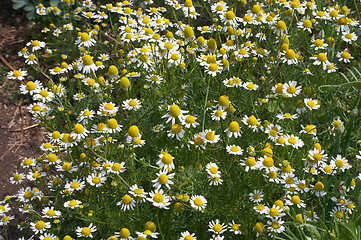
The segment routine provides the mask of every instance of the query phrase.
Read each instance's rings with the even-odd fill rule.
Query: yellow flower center
[[[295,58],[296,56],[296,52],[295,54],[294,50],[290,49],[288,50],[287,50],[285,55],[286,59],[289,59],[290,60]]]
[[[248,157],[246,160],[246,165],[249,166],[254,166],[256,162],[254,157]]]
[[[87,227],[83,227],[81,231],[82,235],[87,236],[89,236],[91,234],[91,230]]]
[[[83,57],[82,55],[82,60],[84,65],[87,66],[89,66],[93,64],[93,60],[91,56],[89,55],[84,55]]]
[[[297,139],[293,137],[290,137],[288,140],[289,143],[293,145],[295,145],[297,143]]]
[[[238,122],[234,121],[232,121],[229,126],[229,131],[232,132],[238,132],[240,130],[240,126],[239,126]]]
[[[109,128],[114,129],[116,129],[118,126],[117,120],[113,118],[109,119],[109,120],[107,124],[109,127]],[[104,126],[105,128],[105,125]]]
[[[279,211],[275,208],[271,208],[269,212],[269,214],[271,217],[275,217],[279,215]]]
[[[159,203],[163,202],[164,198],[162,194],[158,193],[157,193],[153,196],[153,200],[157,203]]]
[[[129,128],[128,132],[129,136],[133,137],[137,137],[139,134],[139,130],[137,126],[133,125]]]
[[[70,187],[73,189],[76,189],[80,187],[79,183],[77,182],[73,182]]]
[[[180,108],[176,105],[175,104],[171,105],[171,106],[169,110],[169,114],[173,117],[175,118],[179,116],[181,112]]]
[[[324,188],[324,184],[322,182],[318,182],[314,185],[314,189],[317,191],[322,191]]]
[[[201,198],[197,198],[194,200],[194,204],[199,207],[203,205],[203,202]]]
[[[112,169],[112,170],[116,171],[120,171],[122,167],[121,166],[120,164],[116,162],[116,163],[113,164]]]
[[[180,125],[176,124],[175,124],[171,127],[171,131],[173,134],[177,134],[181,132],[182,128]]]
[[[76,134],[80,134],[84,132],[84,128],[82,124],[76,124],[74,127],[74,131]]]
[[[126,204],[127,205],[131,204],[132,202],[132,198],[128,195],[124,195],[122,199],[122,203]]]
[[[216,63],[212,63],[210,64],[208,69],[213,72],[217,71],[219,68],[217,64]]]
[[[326,54],[322,53],[321,53],[317,55],[317,59],[322,62],[326,62],[327,61],[327,57]]]

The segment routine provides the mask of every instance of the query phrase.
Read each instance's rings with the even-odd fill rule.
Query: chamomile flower
[[[90,183],[90,185],[95,187],[99,187],[103,185],[107,178],[101,173],[92,173],[92,174],[87,176],[86,180],[89,185]]]
[[[171,204],[170,200],[171,200],[169,196],[164,194],[164,191],[161,189],[157,189],[159,190],[156,190],[149,192],[149,197],[145,199],[147,199],[150,202],[156,207],[160,208],[169,209],[167,206],[168,206]]]
[[[300,148],[304,146],[304,142],[299,137],[295,136],[292,134],[290,135],[286,135],[284,136],[285,140],[285,144],[288,145],[289,145],[296,149]]]
[[[305,98],[304,101],[306,107],[310,110],[315,110],[320,108],[320,105],[318,101],[311,98]]]
[[[27,71],[23,71],[20,69],[18,70],[16,70],[8,72],[7,77],[9,79],[20,80],[20,81],[25,79],[25,78],[28,74],[27,75]]]
[[[174,162],[174,159],[172,155],[166,152],[162,152],[159,156],[160,160],[156,163],[159,167],[159,168],[163,169],[167,169],[171,170],[175,168]]]
[[[90,55],[86,54],[87,55],[84,55],[79,59],[80,63],[78,66],[79,70],[83,72],[84,73],[89,73],[94,72],[99,68],[94,64],[93,59]]]
[[[141,102],[137,99],[128,99],[124,101],[123,102],[122,104],[123,110],[138,110],[141,106]]]
[[[340,52],[338,52],[336,56],[340,62],[348,63],[351,61],[349,60],[354,58],[346,48],[344,51]]]
[[[137,202],[142,203],[140,202],[145,202],[146,199],[145,199],[148,193],[144,191],[144,189],[140,186],[139,186],[136,184],[135,184],[131,186],[129,191],[128,192],[135,197]]]
[[[250,170],[254,170],[258,169],[258,163],[254,157],[250,156],[245,159],[246,160],[241,159],[240,162],[241,166],[245,167],[244,169],[247,173]]]
[[[10,177],[10,182],[13,184],[21,184],[23,181],[25,177],[25,176],[23,173],[19,173],[16,171],[17,172]],[[1,212],[1,207],[0,209],[0,214]]]
[[[86,186],[85,185],[84,181],[77,179],[75,179],[71,181],[66,184],[64,188],[70,192],[83,190],[82,189]]]
[[[47,231],[51,226],[50,222],[45,222],[41,220],[40,220],[36,222],[31,222],[30,225],[30,229],[36,234],[42,234],[46,232],[44,231]]]
[[[89,133],[89,132],[82,124],[78,123],[74,125],[74,127],[73,131],[70,136],[74,139],[74,140],[79,141],[85,138],[86,138]]]
[[[42,211],[43,217],[46,218],[52,219],[55,218],[59,218],[61,215],[61,211],[55,210],[54,211],[54,206],[50,207],[45,207]]]
[[[226,119],[227,115],[227,112],[221,109],[216,110],[218,109],[215,110],[213,111],[211,116],[212,120],[216,121],[220,121],[222,118],[222,120]]]
[[[157,176],[157,178],[151,181],[154,183],[153,186],[154,188],[158,190],[159,189],[163,186],[165,186],[169,189],[171,189],[170,185],[174,184],[174,183],[171,179],[174,177],[175,173],[169,174],[167,168],[166,170],[162,170],[158,173],[156,174]]]
[[[37,40],[32,40],[26,44],[26,46],[31,47],[33,52],[38,51],[36,50],[40,50],[40,49],[45,47],[45,42]]]
[[[249,193],[249,197],[252,202],[255,203],[259,203],[263,201],[264,193],[263,195],[262,191],[258,190],[255,190],[251,193]]]
[[[77,44],[79,48],[83,46],[86,47],[92,47],[96,42],[95,40],[90,37],[88,33],[84,32],[78,34],[78,38],[75,42],[76,46]]]
[[[207,205],[207,201],[203,196],[199,195],[195,195],[191,197],[190,202],[192,208],[196,210],[201,211],[205,209]]]
[[[220,135],[216,135],[215,133],[216,132],[210,129],[208,129],[204,131],[201,133],[201,137],[206,143],[210,142],[208,143],[217,143],[220,139]]]
[[[302,86],[297,86],[297,81],[290,81],[287,83],[283,84],[283,95],[286,97],[294,97],[298,95],[301,91],[302,90]]]
[[[80,112],[78,117],[77,119],[78,121],[83,123],[86,124],[91,120],[93,119],[95,115],[95,111],[93,110],[86,109]]]
[[[311,47],[315,49],[316,51],[320,49],[326,49],[328,46],[327,42],[326,44],[322,39],[313,39],[311,41],[312,43]]]
[[[196,236],[195,238],[195,233],[191,233],[188,231],[184,231],[186,232],[181,232],[181,238],[180,236],[179,240],[197,240]]]
[[[114,173],[114,174],[118,174],[123,172],[126,171],[125,162],[120,162],[122,163],[116,162],[115,162],[111,164],[110,168],[107,169],[107,172]]]
[[[181,110],[179,106],[175,104],[171,104],[173,105],[168,106],[168,113],[162,116],[162,118],[167,118],[166,123],[171,122],[173,126],[174,124],[175,126],[176,119],[179,119],[181,122],[185,120],[185,118],[184,114],[188,112],[184,110]]]
[[[243,88],[250,91],[254,91],[258,89],[259,85],[255,84],[252,82],[244,82],[243,84]]]
[[[301,125],[302,131],[301,129],[300,133],[310,134],[308,135],[316,136],[317,133],[316,126],[311,124],[310,125],[306,125],[306,126]]]
[[[288,195],[285,203],[286,206],[296,206],[298,208],[305,208],[306,206],[306,205],[302,199],[301,200],[300,196],[296,195]]]
[[[217,186],[222,184],[223,182],[223,181],[220,176],[215,177],[209,176],[208,175],[208,180],[210,185],[212,186],[213,185]]]
[[[241,136],[240,127],[237,121],[232,121],[229,125],[229,127],[223,132],[226,132],[228,137],[231,138],[233,135],[236,139],[237,138]]]
[[[82,227],[78,226],[76,229],[77,237],[82,238],[93,238],[93,234],[91,234],[97,231],[97,227],[91,223],[90,224],[88,227]]]
[[[214,77],[218,74],[221,73],[222,69],[222,66],[221,66],[216,63],[212,63],[208,65],[205,65],[205,70],[204,72],[212,76],[213,77]]]
[[[337,170],[343,172],[348,169],[352,168],[351,164],[349,164],[348,160],[344,157],[340,156],[342,155],[338,155],[334,158],[332,158],[331,163],[330,162],[332,168]]]
[[[296,114],[291,115],[290,113],[280,113],[276,115],[277,118],[281,120],[283,120],[288,119],[293,120],[298,118],[298,115]]]
[[[182,126],[178,124],[173,124],[175,125],[172,125],[171,129],[167,131],[168,135],[168,137],[175,138],[178,140],[181,140],[183,137],[185,132],[182,127]]]
[[[318,182],[313,185],[310,185],[311,188],[314,188],[312,190],[314,194],[318,197],[322,197],[326,195],[327,194],[324,190],[324,184],[322,182]]]
[[[120,204],[122,212],[123,211],[132,210],[133,210],[135,206],[135,202],[130,195],[126,194],[122,197],[122,200],[117,203],[118,207]]]
[[[287,63],[289,65],[298,64],[298,60],[297,58],[298,56],[293,49],[289,49],[283,52],[281,52],[281,57],[282,55],[281,59],[283,63]]]
[[[212,177],[217,177],[217,176],[219,177],[220,175],[220,171],[218,171],[219,167],[218,168],[217,164],[213,163],[208,163],[205,167],[206,172]]]
[[[326,52],[324,53],[320,53],[312,57],[310,57],[311,60],[315,60],[313,64],[314,65],[322,65],[322,66],[325,71],[330,64],[331,64],[328,59],[327,57],[327,53]]]
[[[343,33],[342,34],[342,40],[347,43],[350,43],[355,42],[358,38],[358,36],[353,32],[345,32]]]
[[[257,132],[260,126],[260,120],[258,119],[254,116],[253,115],[249,117],[246,115],[242,118],[242,122],[251,129],[252,129],[253,132]]]
[[[226,147],[226,151],[231,155],[242,155],[243,153],[243,151],[239,146],[235,145],[230,145]]]
[[[228,227],[227,225],[220,222],[219,219],[217,219],[214,221],[209,222],[208,229],[208,231],[218,234],[220,234],[226,231],[227,231]]]
[[[285,227],[281,224],[285,224],[283,223],[285,222],[279,219],[274,219],[276,220],[268,221],[267,220],[268,226],[267,228],[270,233],[270,236],[273,236],[273,234],[278,233],[283,233],[281,232],[285,231]]]
[[[104,116],[115,116],[118,111],[119,107],[116,107],[116,104],[115,104],[111,102],[103,102],[99,107],[97,114]]]
[[[240,78],[236,77],[231,77],[233,78],[225,79],[223,82],[224,85],[229,88],[231,87],[235,87],[237,88],[242,87],[242,82]]]

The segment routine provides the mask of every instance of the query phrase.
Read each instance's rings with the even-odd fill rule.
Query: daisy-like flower
[[[161,233],[152,232],[152,231],[148,229],[143,232],[136,232],[136,233],[138,237],[139,238],[148,239],[148,237],[151,238],[158,238],[158,235]]]
[[[310,110],[315,110],[320,108],[320,105],[318,101],[311,98],[307,98],[305,99],[304,100],[305,106]]]
[[[216,14],[220,16],[223,16],[227,11],[228,7],[226,3],[222,1],[218,2],[217,2],[212,5],[211,6],[211,11]]]
[[[74,125],[74,128],[72,134],[71,132],[71,136],[74,140],[79,141],[85,138],[86,138],[89,133],[89,131],[85,128],[84,127],[82,124],[78,123]]]
[[[287,63],[288,65],[297,64],[298,64],[298,62],[297,55],[293,49],[289,49],[283,52],[281,52],[281,57],[282,55],[281,59],[283,63]]]
[[[173,126],[174,125],[176,121],[176,119],[179,119],[182,123],[185,119],[185,118],[184,114],[188,112],[180,109],[178,105],[174,104],[173,104],[168,107],[168,113],[162,116],[162,118],[167,118],[166,123],[171,122]]]
[[[123,211],[132,210],[133,210],[135,206],[135,202],[130,195],[127,194],[123,196],[122,200],[117,203],[118,207],[120,204],[122,212]]]
[[[242,87],[242,82],[240,78],[236,77],[231,77],[233,78],[225,79],[223,82],[224,85],[229,88],[230,87]]]
[[[305,208],[306,206],[306,205],[302,199],[301,201],[301,198],[297,195],[292,195],[294,196],[288,195],[286,200],[285,205],[289,206],[293,206],[293,205],[297,207],[298,208]]]
[[[94,64],[93,59],[90,55],[86,54],[87,55],[84,55],[79,59],[80,63],[78,66],[78,69],[84,73],[89,73],[93,71],[94,72],[99,68]]]
[[[37,40],[32,40],[26,44],[26,46],[31,47],[33,52],[42,49],[40,48],[44,48],[46,44],[45,43],[45,42]]]
[[[206,172],[212,177],[220,177],[220,174],[218,170],[220,168],[216,165],[218,164],[212,163],[208,163],[205,167]]]
[[[295,136],[292,134],[290,135],[286,135],[284,136],[285,140],[285,144],[288,145],[289,145],[296,149],[300,148],[304,146],[304,142],[299,137]]]
[[[345,217],[347,219],[348,217],[345,210],[345,207],[341,206],[335,206],[330,213],[331,218],[332,217],[336,217],[334,218],[338,221],[342,221]]]
[[[40,220],[36,222],[31,222],[30,225],[31,230],[36,234],[42,234],[50,228],[51,226],[50,222],[45,222],[41,220]]]
[[[76,179],[72,180],[73,181],[67,183],[64,188],[70,192],[77,191],[78,191],[82,190],[85,186],[85,185],[84,181],[77,179]]]
[[[357,41],[358,37],[354,32],[344,32],[342,35],[342,40],[347,43],[351,43]]]
[[[316,61],[312,64],[315,65],[322,65],[322,66],[325,71],[330,64],[331,64],[327,58],[327,53],[319,53],[319,54],[309,58],[312,60],[314,60]]]
[[[272,221],[267,221],[268,225],[267,229],[268,229],[270,233],[268,234],[271,236],[273,236],[273,234],[278,233],[283,233],[281,232],[285,231],[285,227],[281,224],[285,224],[283,223],[285,222],[279,219],[276,219]]]
[[[210,185],[214,185],[217,186],[222,184],[223,182],[223,181],[220,176],[214,177],[213,177],[209,175],[208,178],[209,183]]]
[[[220,135],[216,135],[215,133],[216,132],[210,129],[208,129],[206,130],[201,133],[202,137],[207,144],[207,142],[212,143],[217,143],[220,139]]]
[[[315,49],[316,51],[320,49],[326,49],[328,46],[327,42],[326,44],[322,39],[313,39],[311,41],[312,43],[311,47]]]
[[[302,129],[300,132],[301,133],[310,134],[308,135],[316,136],[317,133],[316,126],[311,124],[310,125],[306,125],[306,126],[301,125]]]
[[[226,224],[220,223],[219,219],[217,219],[214,221],[209,222],[209,226],[208,231],[212,232],[216,234],[220,234],[226,231],[227,231],[228,227]]]
[[[221,109],[216,110],[218,109],[215,110],[213,111],[211,116],[212,120],[216,121],[220,121],[222,118],[223,120],[226,119],[227,113],[227,112]]]
[[[178,140],[181,140],[183,137],[185,132],[182,127],[182,126],[178,124],[173,124],[175,125],[172,125],[171,129],[167,131],[168,135],[168,137],[175,138]]]
[[[24,93],[24,95],[29,93],[32,96],[36,93],[40,91],[38,90],[44,88],[39,80],[34,81],[36,82],[30,81],[29,81],[25,84],[20,85],[20,90],[23,95]]]
[[[181,234],[181,238],[180,236],[179,240],[196,240],[197,238],[195,237],[195,233],[191,233],[188,231],[183,232]]]
[[[349,164],[348,160],[344,157],[340,156],[342,155],[338,155],[334,158],[332,158],[331,162],[330,166],[331,164],[332,169],[335,169],[339,171],[343,172],[348,169],[352,168],[351,164]]]
[[[83,46],[85,47],[89,47],[93,46],[96,42],[95,40],[90,37],[88,33],[84,32],[78,34],[78,38],[75,42],[76,46],[77,44],[79,48]]]
[[[195,195],[191,197],[190,202],[192,208],[196,210],[201,211],[206,208],[207,204],[207,201],[203,196],[199,195]]]
[[[186,117],[185,115],[184,121],[182,123],[186,128],[190,128],[192,126],[194,128],[198,126],[199,124],[200,123],[196,122],[197,119],[198,118],[192,115],[187,115]]]
[[[98,115],[105,116],[115,116],[119,108],[115,106],[117,105],[111,102],[103,102],[99,107],[99,111],[97,113]]]
[[[96,226],[91,223],[90,224],[88,227],[79,227],[79,225],[76,229],[77,237],[81,238],[85,237],[83,238],[93,238],[93,234],[92,233],[96,232],[97,228]]]
[[[157,178],[151,181],[154,183],[153,186],[154,188],[158,190],[159,189],[164,185],[165,186],[169,189],[171,189],[170,185],[174,184],[174,183],[171,179],[174,177],[175,173],[169,174],[167,176],[168,171],[166,168],[165,170],[161,170],[158,174],[157,172]]]
[[[301,91],[302,90],[302,86],[297,86],[297,81],[290,81],[287,83],[283,84],[283,95],[286,97],[294,97],[298,95]]]
[[[213,77],[214,77],[222,71],[222,67],[220,66],[216,63],[212,63],[208,65],[205,65],[205,73],[206,73],[212,76]]]
[[[245,170],[247,173],[250,170],[254,170],[258,169],[258,163],[254,157],[250,156],[244,160],[242,158],[240,161],[241,166],[245,167],[244,171]]]
[[[312,33],[312,28],[313,24],[311,20],[307,19],[306,19],[302,21],[299,21],[297,24],[297,26],[298,28],[303,30],[304,31],[309,32],[307,33]]]
[[[226,132],[228,137],[231,138],[233,135],[236,139],[237,138],[241,136],[240,127],[238,123],[239,122],[233,121],[229,124],[229,127],[223,132]]]
[[[238,146],[234,145],[230,145],[226,147],[227,152],[232,155],[241,155],[243,154],[243,150]]]
[[[297,185],[296,190],[296,192],[303,193],[307,193],[310,189],[307,187],[306,182],[305,180],[298,180],[294,183]]]
[[[81,201],[77,200],[73,199],[75,200],[70,200],[64,203],[64,207],[67,208],[74,209],[79,207],[82,203]]]
[[[193,141],[189,141],[189,143],[195,146],[195,148],[199,148],[206,149],[205,144],[206,142],[202,134],[203,133],[196,133],[193,137]]]
[[[232,220],[233,221],[228,224],[229,226],[229,231],[232,232],[237,235],[239,234],[243,234],[242,233],[240,230],[240,224],[235,223],[235,222],[236,221]]]
[[[141,106],[141,102],[137,99],[128,99],[124,101],[123,102],[122,104],[123,110],[138,110]]]
[[[150,202],[156,207],[160,208],[169,209],[167,206],[168,206],[171,204],[170,200],[171,200],[169,196],[164,194],[164,191],[161,189],[160,189],[153,191],[149,192],[149,198],[145,198]]]
[[[350,61],[350,59],[354,59],[354,58],[346,48],[344,51],[340,52],[338,52],[336,56],[340,62],[349,63]]]
[[[243,84],[243,88],[250,91],[254,91],[258,89],[259,85],[255,84],[251,82],[246,82],[244,83]]]
[[[145,198],[148,193],[144,191],[144,189],[140,186],[139,186],[136,184],[135,184],[131,186],[129,191],[128,192],[133,195],[136,199],[137,202],[142,203],[140,202],[145,202]]]
[[[104,128],[105,132],[110,133],[117,133],[121,131],[122,125],[118,124],[117,120],[114,118],[110,118],[107,123],[105,130]]]
[[[313,188],[313,193],[318,197],[322,197],[326,195],[327,194],[324,190],[324,184],[322,182],[319,182],[315,183],[315,185],[310,185],[311,188]]]
[[[259,203],[263,201],[264,193],[263,195],[262,191],[258,190],[254,190],[253,192],[249,194],[249,196],[250,200],[254,203]]]
[[[268,133],[268,138],[273,141],[277,141],[278,137],[281,135],[282,135],[282,130],[280,126],[278,125],[271,124],[267,125],[264,131],[267,135]]]
[[[171,170],[175,168],[174,162],[174,159],[172,155],[166,152],[161,151],[163,152],[159,155],[160,160],[156,163],[159,167],[161,169],[166,169],[170,171]]]
[[[52,100],[54,97],[54,93],[50,92],[47,88],[41,88],[43,89],[39,89],[35,95],[34,93],[33,99],[36,101],[40,101],[44,103],[52,101]]]
[[[118,174],[123,172],[126,171],[125,164],[125,162],[120,162],[122,163],[117,162],[113,162],[115,163],[112,163],[110,168],[107,169],[107,172],[114,173],[114,174]]]
[[[22,173],[19,173],[16,171],[17,172],[10,177],[10,182],[13,184],[21,184],[23,181],[25,177],[26,176]],[[1,212],[1,206],[0,208],[0,214]]]
[[[246,115],[242,118],[242,122],[247,126],[252,129],[253,132],[257,132],[260,126],[260,120],[258,119],[254,116],[253,115],[249,117]]]
[[[53,205],[52,207],[45,207],[42,211],[43,217],[51,219],[55,218],[59,218],[61,215],[61,211],[54,210],[54,209]]]
[[[86,181],[92,186],[99,187],[103,185],[107,178],[101,173],[92,173],[92,174],[87,176]]]
[[[283,212],[284,210],[284,208],[279,206],[275,204],[270,208],[268,208],[268,213],[267,211],[266,217],[272,219],[278,219],[286,215],[287,214]]]
[[[83,123],[86,124],[91,120],[94,118],[95,114],[94,110],[84,109],[86,110],[84,110],[80,112],[78,117],[77,119],[78,121]]]
[[[317,221],[319,218],[316,213],[317,212],[315,212],[312,210],[308,210],[305,214],[304,216],[306,221],[310,221],[309,222],[313,221]]]
[[[27,71],[23,71],[20,69],[18,70],[16,70],[8,72],[7,77],[8,79],[19,80],[20,80],[20,81],[25,79],[25,78],[28,74],[27,75]]]
[[[298,115],[296,114],[291,115],[290,113],[280,113],[279,115],[278,113],[276,117],[281,120],[283,120],[288,119],[293,120],[298,118]]]

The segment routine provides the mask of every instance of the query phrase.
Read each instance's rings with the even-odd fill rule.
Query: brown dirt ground
[[[26,36],[27,31],[27,21],[24,15],[21,11],[13,11],[11,0],[1,0],[0,3],[0,202],[5,196],[16,194],[20,186],[16,185],[12,185],[9,181],[10,177],[18,170],[22,172],[20,165],[21,160],[25,157],[37,157],[41,155],[40,145],[44,140],[44,135],[38,126],[36,126],[26,108],[24,101],[19,94],[19,83],[6,78],[6,73],[10,68],[19,69],[24,69],[24,60],[17,58],[17,53],[25,45],[28,40]],[[8,239],[18,239],[16,235],[17,230],[16,226],[9,226],[7,233],[8,236],[4,235],[4,228],[0,227],[0,234]],[[19,223],[21,220],[19,213],[13,212],[11,214],[15,215],[16,219],[14,223]],[[30,128],[26,127],[33,126]]]

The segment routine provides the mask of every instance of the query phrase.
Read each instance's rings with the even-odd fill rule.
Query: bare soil
[[[27,110],[26,101],[20,94],[19,90],[19,82],[7,79],[6,74],[12,69],[25,69],[24,61],[17,56],[17,52],[23,48],[30,37],[27,25],[27,21],[22,11],[13,11],[11,0],[1,0],[0,3],[0,202],[6,195],[15,195],[21,186],[11,184],[9,179],[16,171],[23,172],[20,166],[20,162],[26,157],[37,157],[41,155],[40,144],[45,141],[44,134],[32,119]],[[5,236],[5,228],[0,227],[0,234],[8,239],[17,239],[17,229],[15,225],[10,225]],[[15,215],[16,219],[13,223],[19,223],[22,219],[19,213],[15,211],[10,214]]]

